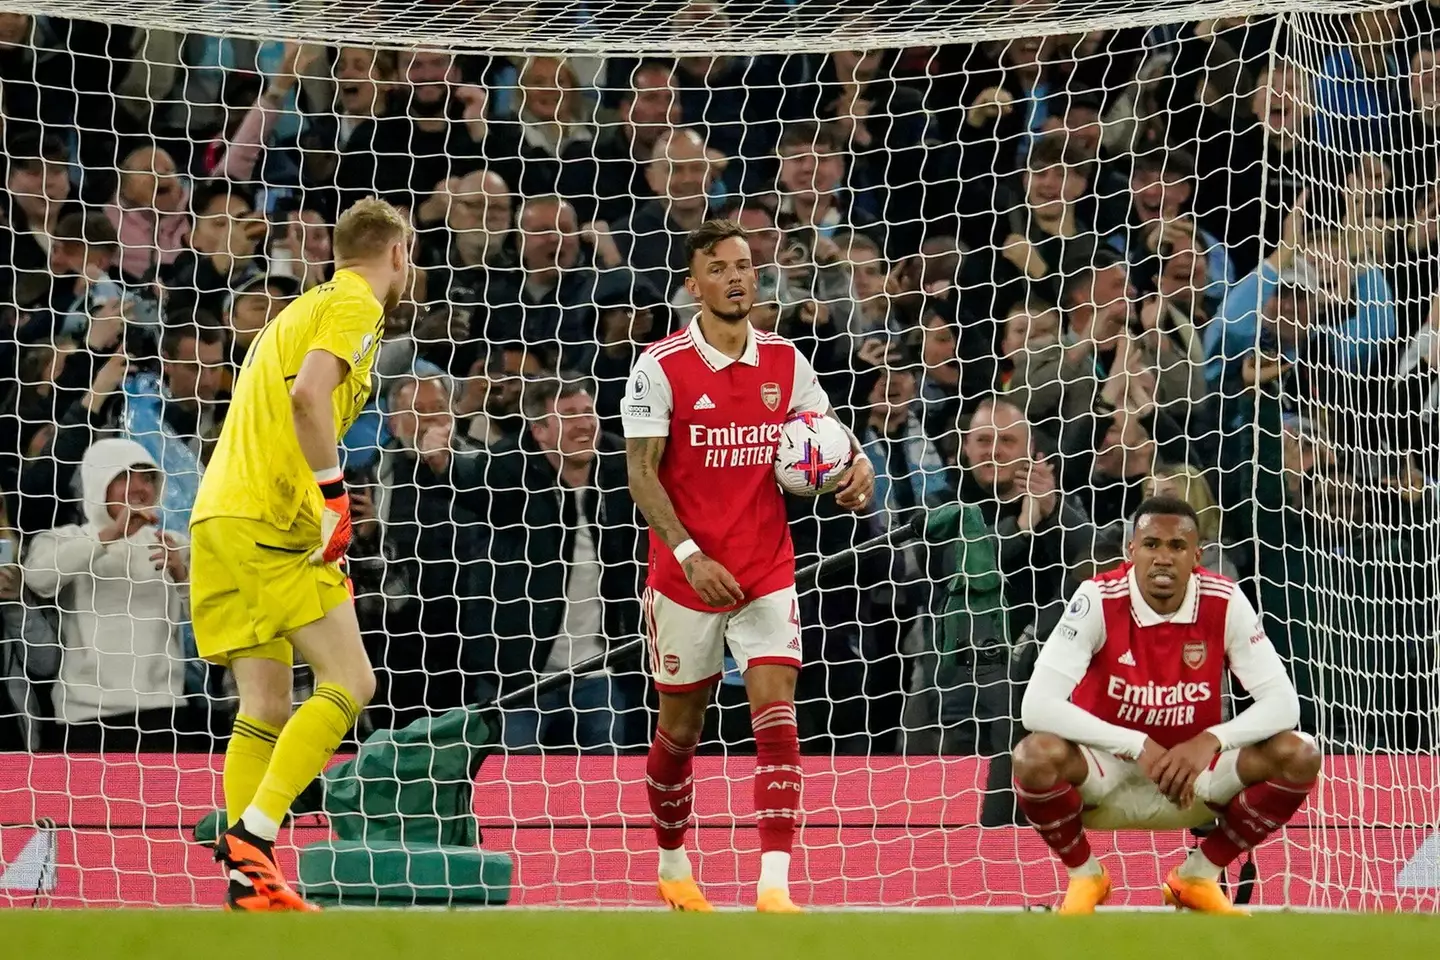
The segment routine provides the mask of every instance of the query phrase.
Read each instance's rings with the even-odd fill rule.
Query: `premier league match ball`
[[[792,414],[783,425],[774,463],[774,471],[778,484],[786,492],[802,496],[817,496],[832,491],[852,461],[853,453],[849,436],[837,421],[821,412],[801,411]]]

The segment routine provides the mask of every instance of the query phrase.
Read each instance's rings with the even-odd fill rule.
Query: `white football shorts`
[[[1081,746],[1090,773],[1079,789],[1085,807],[1081,822],[1088,828],[1099,830],[1140,829],[1155,830],[1186,829],[1206,824],[1216,817],[1218,808],[1229,802],[1242,788],[1237,771],[1238,750],[1223,751],[1196,780],[1194,802],[1186,809],[1179,808],[1161,793],[1157,785],[1144,775],[1138,763],[1107,752]]]
[[[757,598],[732,611],[712,612],[690,609],[647,587],[643,599],[651,673],[658,690],[677,693],[709,686],[721,677],[727,645],[742,674],[752,665],[765,664],[801,665],[801,646],[797,591],[794,585]]]

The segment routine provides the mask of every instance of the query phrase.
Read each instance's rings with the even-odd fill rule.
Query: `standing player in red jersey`
[[[1013,769],[1019,805],[1070,873],[1061,913],[1089,914],[1111,894],[1110,879],[1091,851],[1083,828],[1168,830],[1195,827],[1218,818],[1218,825],[1165,880],[1162,892],[1171,906],[1218,914],[1240,913],[1217,882],[1227,864],[1281,828],[1302,805],[1318,779],[1322,757],[1310,736],[1292,730],[1300,718],[1297,694],[1254,609],[1232,580],[1199,568],[1198,519],[1190,504],[1172,498],[1151,498],[1138,507],[1128,563],[1082,584],[1040,654],[1022,702],[1022,723],[1031,733],[1015,748]],[[1222,687],[1227,667],[1254,702],[1228,722],[1222,716]]]
[[[691,325],[649,347],[634,365],[622,410],[627,445],[630,491],[650,526],[649,570],[644,605],[652,674],[659,694],[659,720],[647,763],[647,791],[660,853],[658,894],[673,909],[708,912],[711,908],[695,882],[684,844],[693,806],[692,761],[727,644],[745,679],[757,749],[754,795],[762,858],[756,908],[763,912],[798,912],[788,891],[789,864],[801,794],[801,770],[794,697],[802,650],[793,552],[784,500],[772,470],[782,425],[792,411],[830,411],[830,403],[807,359],[787,339],[754,329],[746,319],[755,301],[756,278],[745,230],[733,221],[709,220],[687,238],[687,289],[701,308]],[[852,434],[855,461],[836,490],[837,505],[862,510],[872,495],[874,472]]]

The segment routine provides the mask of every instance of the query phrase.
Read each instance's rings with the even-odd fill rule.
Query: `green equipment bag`
[[[336,838],[309,845],[300,851],[298,885],[301,894],[329,903],[376,905],[507,903],[513,867],[507,854],[479,851],[480,834],[473,810],[475,777],[499,734],[499,716],[488,707],[460,707],[439,716],[420,720],[400,730],[377,731],[365,740],[353,758],[329,769],[292,804],[291,815],[324,814]],[[224,812],[216,812],[203,819],[194,831],[197,842],[212,844],[226,826]]]
[[[513,869],[509,855],[472,848],[391,842],[332,840],[308,845],[299,853],[297,887],[306,898],[321,905],[382,906],[434,905],[439,906],[503,905],[509,900]]]

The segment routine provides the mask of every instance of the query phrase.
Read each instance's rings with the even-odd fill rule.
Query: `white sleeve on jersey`
[[[830,398],[818,382],[818,378],[810,362],[799,350],[795,348],[795,362],[794,381],[788,413],[799,411],[814,411],[826,414],[831,408]]]
[[[665,437],[669,435],[670,422],[673,409],[673,393],[663,366],[648,352],[643,352],[636,361],[627,384],[621,411],[624,434],[627,438]]]
[[[1232,594],[1227,611],[1225,635],[1225,649],[1231,672],[1254,701],[1250,706],[1232,719],[1209,729],[1220,740],[1221,750],[1235,749],[1260,742],[1280,732],[1293,729],[1299,722],[1299,698],[1281,659],[1266,635],[1259,617],[1250,601],[1237,587]]]
[[[1105,637],[1103,606],[1097,585],[1092,581],[1085,581],[1077,588],[1068,605],[1065,613],[1044,644],[1038,656],[1036,666],[1052,668],[1078,685],[1083,679],[1093,657],[1104,645]]]
[[[1097,585],[1087,580],[1076,591],[1064,615],[1042,648],[1022,699],[1021,720],[1026,730],[1053,734],[1069,741],[1128,758],[1138,757],[1147,739],[1144,733],[1108,723],[1069,701],[1071,695],[1085,675],[1093,657],[1103,646],[1105,638],[1103,609]]]

